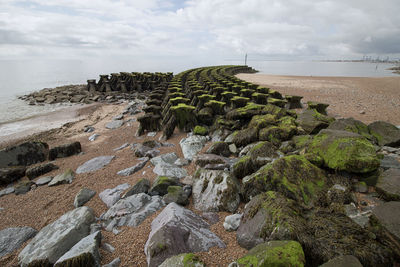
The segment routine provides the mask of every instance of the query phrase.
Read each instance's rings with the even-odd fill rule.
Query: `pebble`
[[[100,135],[101,134],[94,134],[89,137],[89,141],[91,141],[91,142],[96,140]]]

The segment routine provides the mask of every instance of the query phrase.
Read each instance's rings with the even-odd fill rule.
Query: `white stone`
[[[228,231],[236,231],[238,228],[239,227],[242,216],[242,214],[235,214],[227,216],[226,215],[223,225],[225,230]]]

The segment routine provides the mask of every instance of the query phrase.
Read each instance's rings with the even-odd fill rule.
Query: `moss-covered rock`
[[[162,176],[158,176],[154,182],[152,186],[149,191],[150,194],[153,195],[160,195],[162,196],[168,193],[168,187],[171,186],[175,186],[180,185],[177,178],[173,177]]]
[[[233,108],[240,108],[246,106],[246,105],[250,100],[250,98],[238,96],[233,96],[235,97],[231,98],[231,103]]]
[[[256,266],[261,267],[278,266],[282,266],[301,267],[305,265],[305,258],[304,253],[301,246],[298,242],[294,241],[270,241],[259,245],[250,250],[245,256],[237,260],[238,267],[251,267]]]
[[[258,104],[266,104],[268,103],[268,99],[269,95],[267,94],[256,92],[251,95],[251,97],[252,101]]]
[[[229,144],[225,142],[221,141],[217,141],[219,142],[214,142],[207,151],[206,153],[212,154],[219,155],[226,157],[228,157],[231,153],[229,149]]]
[[[213,122],[214,118],[213,114],[213,110],[209,107],[205,107],[207,108],[202,108],[197,114],[198,121],[206,125],[211,125]]]
[[[262,166],[270,162],[279,157],[278,153],[277,152],[277,147],[272,144],[271,142],[265,141],[261,141],[251,148],[247,154],[251,159],[253,167],[254,165],[254,170],[258,169]]]
[[[199,135],[204,136],[208,134],[208,130],[207,128],[203,126],[198,125],[194,128],[193,132],[195,135]]]
[[[247,128],[236,132],[233,138],[232,142],[238,147],[244,146],[248,144],[252,143],[258,140],[258,130],[255,128]]]
[[[369,130],[367,125],[360,121],[356,120],[352,118],[348,118],[344,119],[339,119],[331,123],[327,129],[347,131],[359,134],[363,136],[372,142],[376,143],[376,138],[370,134]]]
[[[224,108],[226,104],[227,103],[219,101],[213,100],[211,100],[206,103],[205,102],[205,107],[209,107],[213,110],[213,114],[218,115],[224,114]]]
[[[314,134],[318,133],[321,129],[324,129],[328,127],[330,123],[331,123],[336,120],[335,119],[331,117],[322,114],[313,109],[308,109],[298,115],[296,122],[307,134]]]
[[[267,101],[268,105],[269,104],[275,105],[282,108],[287,104],[287,101],[283,99],[278,99],[270,97],[269,97]]]
[[[313,137],[310,135],[298,135],[293,137],[292,140],[294,144],[296,149],[301,149],[309,145],[312,141]]]
[[[181,186],[168,186],[167,190],[167,194],[163,196],[163,201],[167,204],[174,202],[180,205],[186,205],[189,203],[188,199],[188,195],[183,189]]]
[[[178,128],[181,130],[188,131],[192,129],[196,124],[196,116],[194,116],[194,113],[195,107],[181,103],[179,104],[171,107],[171,109],[175,116],[177,123]]]
[[[327,114],[326,110],[329,105],[329,104],[322,103],[311,101],[307,101],[308,109],[313,110],[315,110],[320,113],[324,115],[328,115]]]
[[[257,104],[250,102],[251,103],[247,103],[247,105],[230,111],[226,114],[226,118],[232,120],[243,120],[252,118],[254,115],[267,114],[269,113],[267,112],[263,113],[263,109],[267,106]]]
[[[276,99],[283,99],[282,94],[279,92],[275,90],[271,90],[270,88],[269,92],[269,96]]]
[[[376,138],[379,145],[382,146],[391,146],[395,147],[400,146],[400,129],[399,129],[395,126],[387,122],[380,121],[376,121],[368,125],[368,128],[371,134]]]
[[[192,253],[183,253],[185,254],[181,254],[174,256],[173,256],[165,260],[159,267],[205,267],[205,265],[197,256]]]
[[[172,106],[175,106],[181,103],[184,104],[188,104],[190,103],[190,99],[182,97],[174,97],[176,98],[172,98],[168,101],[170,102]]]
[[[321,197],[325,195],[327,180],[323,171],[308,161],[304,156],[296,155],[291,155],[279,159],[270,164],[266,165],[253,174],[243,178],[242,183],[242,193],[245,200],[247,201],[257,194],[270,190],[282,193],[285,196],[307,206],[311,206],[315,203],[319,202]]]
[[[248,126],[250,128],[255,128],[259,129],[264,128],[268,126],[274,125],[277,123],[277,119],[275,115],[269,114],[265,114],[267,115],[257,115],[253,116]]]
[[[360,135],[351,132],[334,130],[326,130],[321,131],[318,135],[315,136],[312,142],[307,148],[307,152],[310,153],[316,154],[324,160],[324,166],[335,170],[352,172],[357,173],[365,173],[374,171],[379,167],[380,163],[374,147],[367,139]]]
[[[278,126],[271,126],[264,128],[259,131],[259,140],[268,141],[272,142],[274,145],[279,146],[282,141],[285,141],[290,139],[295,135],[297,131],[297,127],[293,126],[280,125]]]
[[[236,162],[235,163],[232,168],[233,168],[233,174],[234,174],[236,178],[240,179],[252,173],[256,170],[256,168],[253,164],[253,162],[250,156],[246,156],[242,157]]]
[[[241,96],[249,98],[251,97],[254,92],[255,94],[255,90],[251,89],[242,89],[240,92]]]
[[[299,109],[303,107],[301,103],[301,98],[302,100],[303,96],[297,96],[289,95],[285,95],[285,99],[287,100],[287,108],[290,109]]]

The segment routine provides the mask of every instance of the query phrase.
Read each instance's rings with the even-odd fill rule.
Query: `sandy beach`
[[[324,77],[302,76],[290,76],[259,74],[238,74],[238,78],[277,90],[285,95],[296,95],[303,96],[303,102],[312,101],[316,101],[330,104],[327,110],[329,114],[337,118],[344,117],[352,117],[365,123],[369,123],[379,120],[387,121],[396,125],[400,125],[400,77],[382,77],[378,78],[352,77]]]

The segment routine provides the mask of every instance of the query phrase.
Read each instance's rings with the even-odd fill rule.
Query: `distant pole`
[[[247,65],[247,52],[245,55],[245,65]]]

